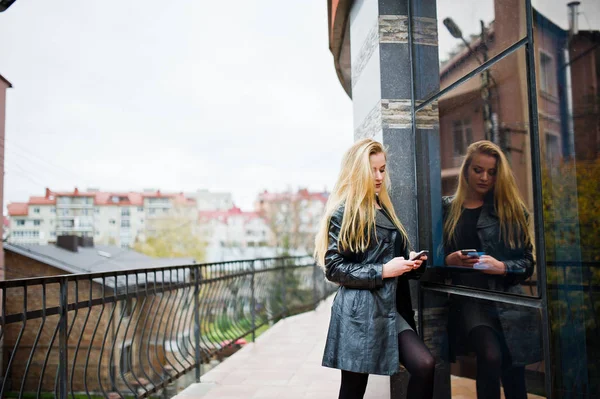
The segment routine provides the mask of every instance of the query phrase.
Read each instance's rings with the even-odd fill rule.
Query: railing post
[[[67,390],[68,378],[68,338],[67,334],[68,332],[68,279],[65,277],[60,280],[59,326],[59,354],[58,377],[58,390],[60,399],[66,399],[68,394]]]
[[[200,382],[202,359],[201,355],[200,340],[200,325],[199,302],[199,295],[200,291],[199,287],[200,281],[200,267],[196,265],[194,276],[195,280],[194,295],[194,331],[195,349],[196,371],[195,369],[196,382],[199,383]]]
[[[256,271],[255,266],[255,262],[253,259],[251,262],[251,305],[250,303],[251,309],[251,318],[252,338],[252,342],[255,342],[256,334],[256,309],[255,286],[255,277]]]
[[[286,294],[287,283],[286,278],[286,272],[285,268],[286,264],[286,260],[285,258],[281,258],[282,268],[282,306],[283,310],[282,317],[285,318],[287,317]]]

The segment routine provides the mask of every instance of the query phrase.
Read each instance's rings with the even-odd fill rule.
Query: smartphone
[[[464,256],[475,257],[480,257],[486,253],[482,252],[477,252],[477,250],[473,249],[468,249],[466,250],[461,250],[461,254]]]
[[[410,259],[412,261],[417,260],[423,257],[424,256],[428,256],[429,254],[428,250],[423,250],[417,253],[416,253],[414,257]]]

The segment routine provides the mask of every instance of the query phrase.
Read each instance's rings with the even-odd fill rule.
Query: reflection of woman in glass
[[[399,372],[399,363],[403,364],[411,375],[407,398],[432,398],[434,369],[434,359],[425,345],[417,336],[407,277],[419,268],[426,257],[413,261],[409,260],[408,243],[405,231],[396,215],[387,190],[390,184],[386,171],[386,153],[381,144],[371,139],[364,139],[355,143],[345,154],[340,175],[328,202],[326,211],[316,239],[316,260],[325,267],[326,278],[340,285],[332,306],[331,317],[323,360],[323,366],[341,369],[341,385],[339,398],[363,398],[369,374],[391,375]]]
[[[453,283],[477,288],[507,291],[532,275],[534,266],[532,252],[532,238],[529,231],[526,209],[516,185],[515,179],[506,158],[498,146],[488,141],[480,141],[470,145],[460,170],[458,188],[454,196],[443,199],[444,211],[444,241],[446,265],[469,268],[452,274]],[[449,331],[451,339],[451,352],[455,355],[474,350],[477,357],[477,397],[487,399],[500,398],[500,379],[503,385],[507,399],[526,398],[524,367],[528,362],[522,360],[514,349],[523,345],[512,346],[512,337],[518,317],[507,318],[502,306],[482,300],[453,295],[451,299],[449,322]],[[524,341],[531,337],[518,337]],[[532,342],[533,348],[540,342]]]

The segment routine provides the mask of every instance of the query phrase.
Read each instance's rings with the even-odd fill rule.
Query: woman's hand
[[[477,263],[478,263],[480,258],[464,255],[463,256],[460,250],[448,255],[445,260],[447,265],[451,266],[455,266],[472,267]]]
[[[396,257],[383,265],[382,278],[390,278],[399,276],[412,270],[419,266],[415,266],[417,261],[404,260],[404,257]]]
[[[423,255],[417,259],[415,259],[413,258],[417,255],[418,252],[412,251],[410,251],[409,255],[409,259],[414,259],[413,262],[414,260],[415,264],[413,268],[413,269],[417,269],[422,265],[425,260],[427,260],[427,256],[425,255]]]
[[[503,262],[499,261],[493,257],[488,255],[484,255],[479,258],[477,263],[473,267],[487,274],[502,275],[506,274],[506,266]]]

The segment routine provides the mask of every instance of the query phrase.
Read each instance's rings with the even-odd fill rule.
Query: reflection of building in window
[[[460,156],[464,155],[469,144],[473,142],[473,137],[472,132],[471,123],[470,119],[458,120],[453,122],[454,153],[455,156]]]
[[[543,92],[554,95],[555,93],[555,85],[556,75],[554,67],[554,61],[552,57],[546,53],[540,50],[540,88]]]
[[[546,133],[545,137],[546,141],[546,145],[545,152],[546,158],[548,165],[556,165],[561,159],[559,139],[558,135],[551,133]]]

